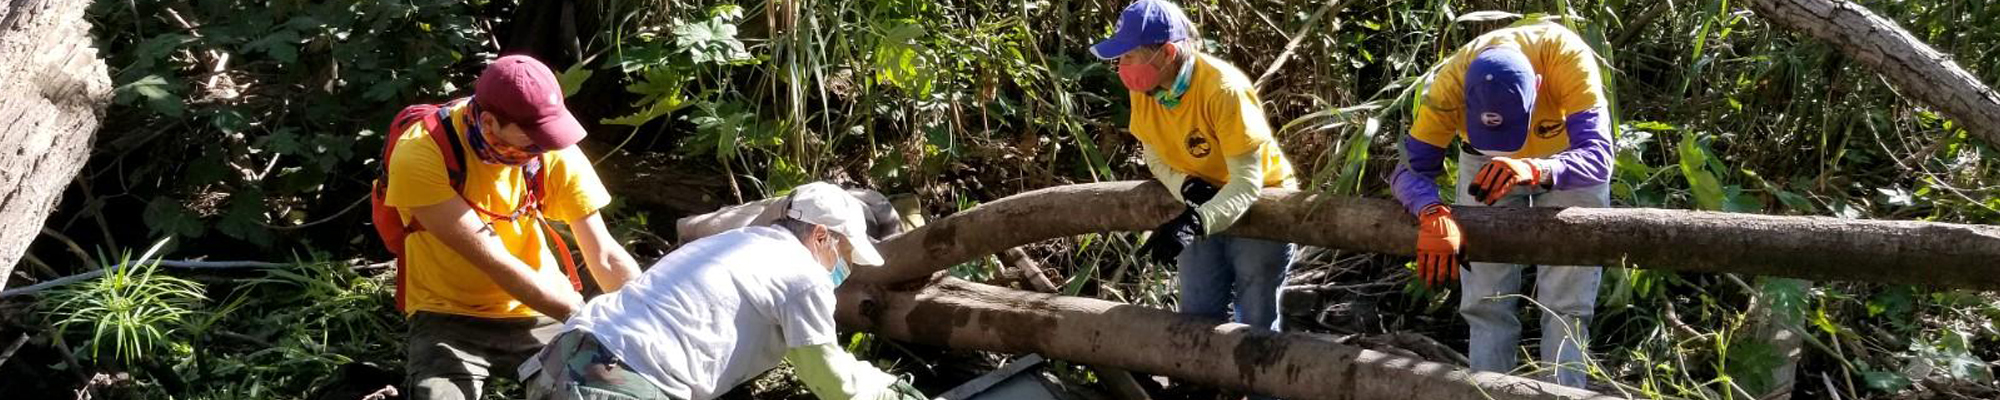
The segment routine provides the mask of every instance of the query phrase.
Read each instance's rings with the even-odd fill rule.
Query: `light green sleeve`
[[[1143,158],[1154,177],[1164,185],[1172,196],[1178,201],[1184,202],[1186,201],[1180,192],[1182,184],[1188,178],[1187,174],[1175,170],[1165,162],[1157,151],[1141,143]]]
[[[1236,222],[1257,199],[1263,186],[1264,174],[1261,152],[1253,151],[1225,159],[1230,178],[1218,191],[1215,197],[1196,208],[1207,234],[1211,235],[1225,230]]]
[[[896,378],[868,364],[858,360],[832,343],[790,348],[784,356],[795,368],[797,377],[806,384],[809,390],[822,400],[871,400],[894,392],[885,389],[896,382]]]

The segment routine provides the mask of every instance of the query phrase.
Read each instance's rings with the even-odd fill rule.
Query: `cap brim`
[[[1126,53],[1139,46],[1139,44],[1135,42],[1123,40],[1119,40],[1119,37],[1114,35],[1113,37],[1090,47],[1090,51],[1093,55],[1102,60],[1114,60]]]
[[[840,233],[847,238],[851,249],[848,255],[848,260],[852,263],[864,266],[879,266],[884,265],[885,261],[873,244],[873,240],[858,226],[851,226]]]
[[[572,113],[565,111],[546,121],[542,121],[534,126],[529,127],[528,136],[539,147],[548,151],[564,150],[581,140],[588,134]]]
[[[1520,123],[1509,123],[1496,127],[1488,127],[1481,125],[1476,121],[1467,121],[1467,140],[1474,149],[1485,151],[1514,152],[1524,148],[1527,141],[1528,125],[1524,120]],[[1527,116],[1522,116],[1517,119],[1525,120]]]

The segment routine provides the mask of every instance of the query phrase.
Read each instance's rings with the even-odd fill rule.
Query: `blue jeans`
[[[1587,380],[1583,354],[1587,347],[1589,321],[1593,315],[1602,268],[1595,266],[1545,266],[1538,266],[1534,300],[1543,307],[1540,359],[1557,365],[1552,381],[1565,386],[1583,387]],[[1516,366],[1521,327],[1516,312],[1524,265],[1480,262],[1471,262],[1461,276],[1462,294],[1459,311],[1469,324],[1468,357],[1473,370],[1507,373]],[[1493,206],[1498,207],[1608,207],[1609,188],[1607,184],[1568,190],[1552,191],[1534,187],[1519,187]],[[1468,193],[1469,183],[1490,157],[1461,153],[1458,166],[1457,207],[1483,206]]]
[[[1189,245],[1178,255],[1180,295],[1180,313],[1217,319],[1231,318],[1233,298],[1233,321],[1276,331],[1282,330],[1282,320],[1279,308],[1280,288],[1293,261],[1295,248],[1293,244],[1257,239],[1217,235],[1199,239]]]

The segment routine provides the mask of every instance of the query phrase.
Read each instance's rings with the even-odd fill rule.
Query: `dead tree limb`
[[[97,55],[84,14],[89,1],[71,0],[15,1],[0,9],[0,60],[9,60],[0,65],[0,119],[9,125],[0,131],[0,222],[0,267],[0,288],[4,286],[15,265],[37,234],[66,186],[83,167],[95,132],[112,97],[106,65]]]
[[[1729,272],[1810,279],[1915,284],[1986,290],[2000,288],[2000,227],[1906,221],[1883,221],[1634,208],[1505,208],[1461,207],[1454,210],[1464,233],[1469,260],[1561,265],[1602,265],[1712,273]],[[856,270],[853,279],[866,283],[900,282],[925,277],[950,265],[1028,243],[1084,233],[1147,230],[1171,217],[1180,208],[1157,183],[1131,181],[1062,186],[1033,191],[986,203],[878,243],[889,262],[885,268]],[[1257,204],[1227,233],[1317,246],[1391,254],[1412,254],[1415,234],[1414,219],[1392,200],[1326,196],[1284,189],[1267,189]]]
[[[1099,300],[1013,290],[947,278],[916,291],[876,291],[860,285],[847,285],[841,292],[839,316],[843,325],[859,327],[890,338],[951,347],[1017,353],[1033,353],[1086,364],[1113,366],[1236,390],[1295,399],[1595,399],[1610,397],[1583,390],[1489,372],[1472,372],[1462,368],[1338,344],[1325,336],[1265,331],[1240,324],[1191,317],[1164,310]]]
[[[1779,26],[1823,41],[1878,73],[1912,99],[1935,108],[1989,145],[2000,148],[2000,95],[1953,61],[1951,56],[1935,50],[1892,21],[1875,14],[1856,2],[1837,0],[1752,0],[1746,2],[1755,13]]]

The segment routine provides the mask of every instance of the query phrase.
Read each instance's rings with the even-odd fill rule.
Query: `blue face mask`
[[[837,287],[845,281],[851,271],[843,256],[837,256],[835,265],[831,273],[830,278],[833,284]]]

